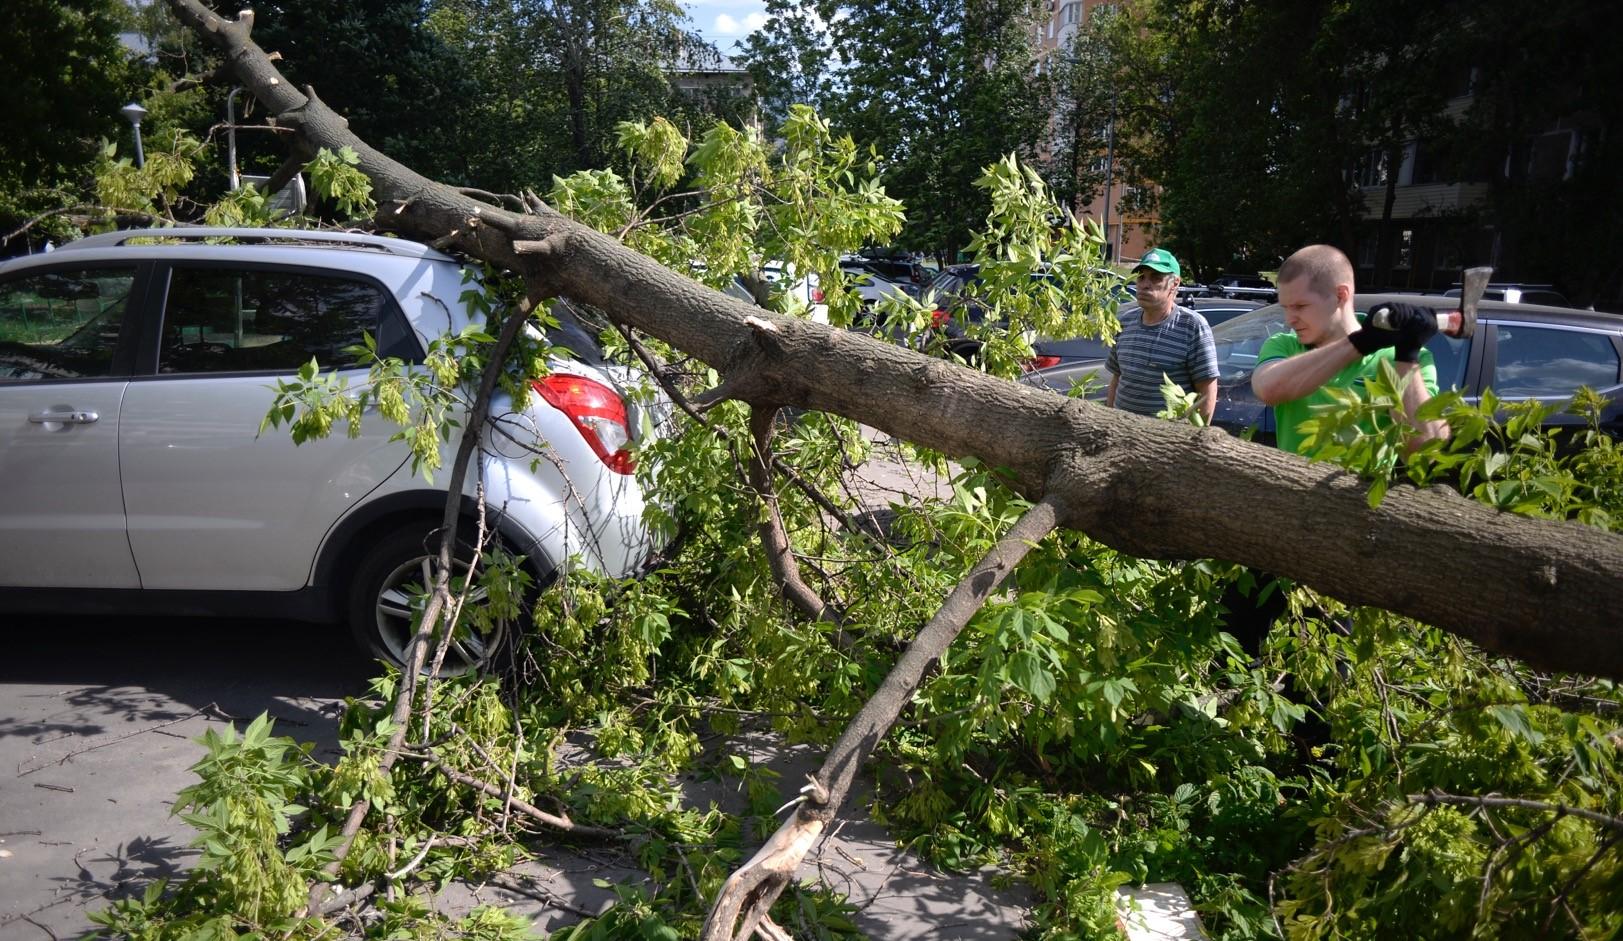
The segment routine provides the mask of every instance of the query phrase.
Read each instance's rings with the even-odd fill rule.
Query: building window
[[[1405,229],[1400,232],[1397,242],[1393,269],[1398,270],[1407,270],[1413,268],[1413,230]]]
[[[1411,175],[1411,183],[1415,185],[1438,183],[1445,181],[1437,147],[1431,142],[1421,140],[1413,143]]]
[[[1386,182],[1386,153],[1381,149],[1377,148],[1369,151],[1361,158],[1355,173],[1358,185],[1365,187],[1383,186]]]
[[[1552,182],[1570,178],[1574,136],[1571,130],[1562,130],[1552,133],[1541,135],[1533,140],[1528,167],[1528,177],[1530,181]]]

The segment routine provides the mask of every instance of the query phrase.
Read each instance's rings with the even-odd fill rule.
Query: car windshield
[[[1228,384],[1247,380],[1256,367],[1258,354],[1263,343],[1274,334],[1288,331],[1284,308],[1276,303],[1241,315],[1211,328],[1218,362],[1221,383]],[[1434,358],[1439,388],[1445,390],[1461,387],[1464,379],[1469,340],[1439,335],[1426,345]],[[1360,318],[1366,312],[1358,311]]]
[[[930,283],[929,289],[939,295],[958,293],[966,281],[966,273],[961,270],[956,271],[949,269],[940,272]]]

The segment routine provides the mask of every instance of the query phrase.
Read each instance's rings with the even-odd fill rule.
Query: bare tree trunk
[[[997,379],[851,332],[773,315],[703,286],[541,205],[535,214],[506,213],[420,176],[369,147],[315,97],[293,88],[248,36],[251,17],[223,20],[193,0],[169,0],[183,21],[223,51],[237,76],[292,135],[298,153],[351,146],[374,185],[380,227],[448,246],[521,273],[712,364],[725,379],[715,395],[834,412],[952,456],[972,455],[1007,472],[1011,485],[1033,499],[1058,496],[1067,510],[1061,522],[1120,550],[1146,558],[1221,558],[1282,574],[1349,603],[1379,606],[1437,625],[1497,653],[1518,657],[1537,667],[1623,678],[1623,619],[1616,617],[1615,600],[1623,590],[1623,537],[1573,523],[1538,520],[1502,513],[1445,490],[1392,489],[1378,508],[1368,508],[1363,482],[1332,467],[1233,439],[1220,431],[1146,419]]]

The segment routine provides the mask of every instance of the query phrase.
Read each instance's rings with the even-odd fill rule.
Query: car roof
[[[237,252],[248,249],[271,249],[281,252],[292,250],[323,252],[346,251],[434,261],[455,262],[454,258],[424,244],[404,239],[367,233],[327,230],[181,226],[177,227],[128,229],[94,235],[65,243],[51,253],[24,257],[37,263],[48,263],[60,253],[67,252],[72,257],[94,254],[96,258],[140,257],[147,258],[175,254]],[[217,239],[231,239],[229,243],[209,242]]]
[[[1196,310],[1217,309],[1254,309],[1265,306],[1262,302],[1249,300],[1221,298],[1198,297],[1184,300],[1179,302],[1182,306],[1191,307]]]
[[[1623,329],[1623,315],[1558,306],[1518,303],[1484,299],[1478,305],[1478,316],[1483,319],[1512,321],[1517,320],[1564,324],[1610,330]],[[1376,294],[1358,294],[1355,300],[1360,310],[1384,302],[1404,302],[1449,311],[1457,309],[1457,298],[1428,295]]]
[[[1555,306],[1484,300],[1478,303],[1478,319],[1494,322],[1513,322],[1555,324],[1623,333],[1623,315]],[[1439,295],[1388,293],[1357,294],[1354,299],[1355,308],[1364,312],[1381,303],[1408,303],[1445,311],[1456,310],[1458,299]],[[1279,319],[1284,320],[1283,308],[1276,303],[1256,308],[1259,311],[1277,308]],[[1221,330],[1239,321],[1231,321],[1212,329]],[[1248,314],[1240,319],[1254,322],[1254,315]]]

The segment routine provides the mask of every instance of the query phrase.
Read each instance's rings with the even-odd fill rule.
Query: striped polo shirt
[[[1141,310],[1135,307],[1121,313],[1122,329],[1107,357],[1106,368],[1118,377],[1115,407],[1140,414],[1154,416],[1166,407],[1160,391],[1164,374],[1187,391],[1193,391],[1195,382],[1218,378],[1219,373],[1211,330],[1204,318],[1192,309],[1174,306],[1166,318],[1151,326],[1143,325]]]

